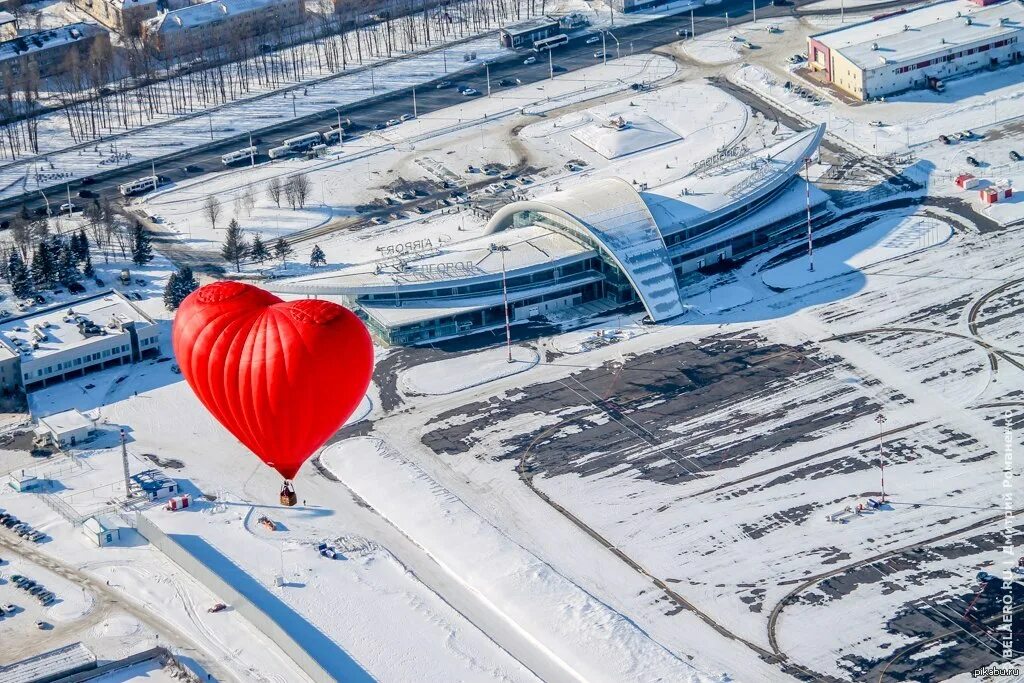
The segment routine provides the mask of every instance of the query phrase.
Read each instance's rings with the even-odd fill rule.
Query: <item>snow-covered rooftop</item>
[[[95,425],[94,421],[84,415],[79,411],[75,409],[65,411],[47,416],[39,419],[40,425],[45,427],[55,434],[59,434],[68,432],[83,428],[93,429]]]
[[[146,21],[150,31],[169,32],[197,27],[210,24],[227,16],[242,14],[264,8],[269,5],[277,4],[281,0],[213,0],[170,11]]]
[[[304,293],[307,288],[318,293],[371,293],[375,288],[383,292],[393,292],[396,285],[409,286],[421,283],[427,285],[444,281],[446,285],[470,284],[478,280],[490,280],[502,271],[501,255],[491,250],[491,244],[508,247],[509,251],[504,252],[506,272],[528,271],[533,268],[548,267],[564,259],[578,260],[596,252],[565,236],[542,226],[533,225],[514,230],[448,245],[441,249],[424,253],[420,256],[409,255],[404,258],[404,271],[395,260],[358,265],[349,269],[269,283],[267,287],[272,291],[286,293]]]
[[[613,159],[679,140],[680,135],[646,114],[640,114],[629,119],[614,119],[607,121],[595,122],[574,132],[573,137],[608,159]],[[616,125],[617,120],[622,122]]]
[[[98,337],[121,333],[123,323],[152,324],[151,320],[118,292],[111,290],[104,293],[41,310],[27,315],[7,320],[0,324],[0,343],[8,353],[16,354],[20,352],[22,359],[39,358],[87,343]],[[85,321],[90,321],[99,329],[92,331],[85,325]]]
[[[918,57],[965,44],[974,43],[1024,31],[1024,4],[1017,2],[1004,2],[984,7],[965,0],[948,0],[874,21],[869,21],[815,35],[813,39],[838,52],[858,66],[865,68],[879,67],[883,58],[888,65],[911,61]]]
[[[80,671],[95,666],[97,657],[80,641],[4,666],[0,665],[0,683],[28,683],[39,680],[52,680],[54,675]]]
[[[85,22],[80,22],[56,28],[37,32],[17,37],[0,43],[0,60],[4,60],[17,58],[27,53],[50,49],[62,44],[92,38],[107,31],[94,24]]]

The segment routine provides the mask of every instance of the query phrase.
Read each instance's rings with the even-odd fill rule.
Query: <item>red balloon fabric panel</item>
[[[331,437],[355,411],[366,391],[372,374],[373,348],[369,335],[359,318],[343,307],[320,299],[285,302],[267,291],[243,283],[224,281],[206,285],[189,295],[180,306],[173,325],[173,346],[182,374],[201,402],[218,421],[255,454],[287,479],[293,479],[303,463]]]

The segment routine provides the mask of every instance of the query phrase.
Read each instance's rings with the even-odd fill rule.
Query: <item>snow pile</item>
[[[627,619],[574,584],[490,524],[415,465],[396,454],[380,439],[359,438],[346,440],[327,449],[322,456],[322,463],[376,510],[422,546],[451,576],[478,593],[490,606],[531,636],[569,676],[588,681],[666,680],[679,681],[705,680],[702,675],[658,644]]]
[[[573,137],[608,159],[613,159],[679,140],[680,136],[649,116],[642,114],[629,119],[621,118],[621,127],[617,127],[613,122],[595,122],[572,133]]]
[[[526,371],[536,366],[539,361],[539,355],[534,349],[516,345],[512,349],[512,362],[508,361],[508,349],[504,346],[498,346],[478,353],[418,365],[403,373],[399,378],[404,391],[408,395],[441,395],[453,393]]]

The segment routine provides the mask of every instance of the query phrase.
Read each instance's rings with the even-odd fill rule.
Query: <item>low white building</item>
[[[35,434],[41,439],[46,440],[58,447],[63,448],[72,447],[87,440],[96,430],[95,422],[77,410],[73,409],[41,418],[39,418]]]
[[[150,469],[130,476],[132,487],[136,493],[151,500],[158,500],[167,498],[179,492],[179,487],[176,481],[163,474],[160,470]]]
[[[39,479],[36,475],[27,473],[23,470],[16,472],[11,472],[8,476],[8,485],[14,490],[18,492],[28,492],[37,490],[43,486],[45,480]]]
[[[1024,59],[1024,4],[1017,1],[992,3],[988,0],[947,0],[908,10],[898,10],[876,19],[843,26],[808,37],[808,67],[837,88],[861,100],[876,98],[912,89],[931,86],[939,89],[941,80],[980,70],[1018,62]]]
[[[120,541],[120,533],[124,525],[119,519],[106,515],[97,515],[86,520],[82,525],[82,532],[91,542],[100,547],[115,544]]]
[[[48,308],[4,321],[0,326],[0,389],[30,391],[112,366],[138,362],[145,358],[160,355],[159,328],[156,323],[118,292],[111,290],[106,292]]]

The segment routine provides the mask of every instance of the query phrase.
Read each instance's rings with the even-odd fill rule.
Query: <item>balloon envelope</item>
[[[267,464],[280,472],[285,479],[293,479],[304,461],[326,442],[345,422],[362,400],[372,375],[373,347],[365,326],[352,312],[334,303],[320,300],[285,302],[262,289],[230,280],[207,285],[190,294],[180,305],[173,324],[173,347],[182,374],[204,406],[221,424]]]

